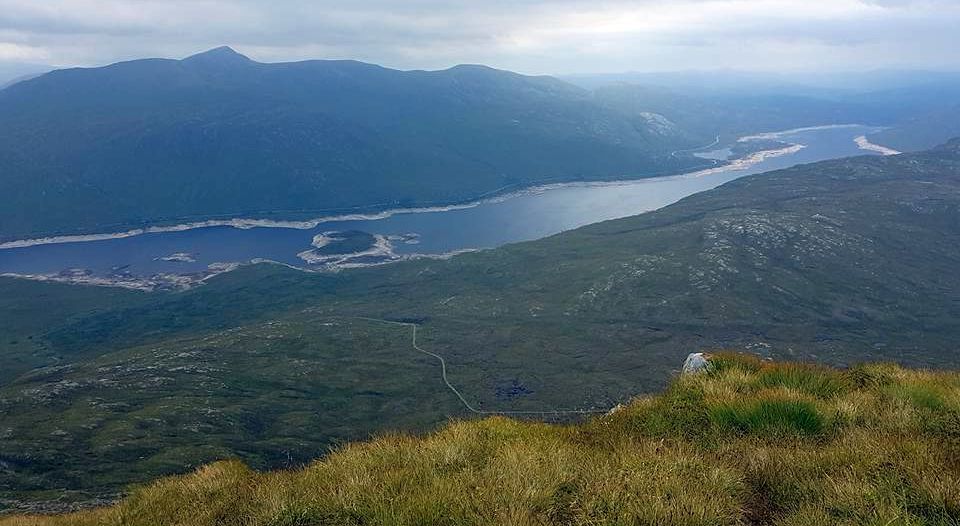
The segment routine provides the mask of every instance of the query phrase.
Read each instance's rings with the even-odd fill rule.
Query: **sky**
[[[0,0],[0,71],[24,64],[91,66],[144,57],[178,58],[226,44],[254,59],[269,62],[316,58],[355,59],[403,69],[439,69],[462,63],[479,63],[532,74],[555,74],[728,69],[746,71],[829,71],[891,69],[960,70],[960,0],[593,0],[340,0]]]

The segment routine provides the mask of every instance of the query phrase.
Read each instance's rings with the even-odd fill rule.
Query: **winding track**
[[[493,410],[483,410],[475,408],[448,379],[446,361],[442,356],[422,348],[417,343],[417,333],[418,325],[414,323],[403,322],[356,316],[358,317],[344,317],[348,319],[354,319],[412,328],[411,343],[414,350],[437,359],[441,365],[441,377],[448,389],[453,392],[467,410],[477,415],[552,415],[575,414],[594,414],[607,413],[611,409],[572,409],[536,411],[507,410],[503,411]]]
[[[688,149],[678,150],[671,152],[671,157],[675,157],[679,153],[694,152],[707,149],[717,145],[720,141],[720,135],[718,134],[715,140],[711,143],[707,145],[697,147]]]

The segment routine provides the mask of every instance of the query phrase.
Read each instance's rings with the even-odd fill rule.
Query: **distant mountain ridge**
[[[53,66],[28,63],[8,63],[0,62],[0,90],[21,81],[29,79],[38,76],[55,69]]]
[[[890,129],[882,131],[871,136],[871,141],[903,151],[920,151],[940,143],[949,138],[960,137],[960,102],[952,106],[930,111],[909,119]]]
[[[311,213],[326,210],[462,201],[507,186],[546,180],[603,179],[670,173],[699,164],[696,160],[671,156],[668,152],[695,142],[679,132],[665,134],[663,126],[646,118],[631,118],[593,102],[588,91],[549,77],[531,77],[481,66],[463,65],[440,71],[400,71],[354,61],[311,61],[269,64],[255,62],[225,46],[180,60],[146,58],[98,68],[58,70],[11,86],[0,92],[0,239],[102,230],[107,228],[220,216]]]
[[[598,103],[627,114],[637,111],[655,111],[670,119],[688,132],[729,138],[750,130],[771,130],[827,123],[855,123],[888,126],[890,130],[876,134],[877,141],[903,151],[926,150],[960,134],[960,73],[920,71],[881,71],[817,75],[780,75],[723,71],[708,71],[563,77],[573,83],[592,90]]]

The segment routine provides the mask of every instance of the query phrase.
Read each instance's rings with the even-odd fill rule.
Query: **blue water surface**
[[[418,234],[417,243],[394,242],[394,251],[399,254],[439,254],[465,249],[494,247],[509,243],[536,239],[600,221],[633,215],[662,207],[692,194],[710,189],[739,177],[816,161],[869,153],[857,148],[853,137],[870,133],[874,128],[859,126],[801,131],[783,135],[779,140],[806,145],[799,152],[765,160],[743,171],[730,171],[695,177],[681,176],[639,180],[609,185],[574,185],[530,191],[469,208],[419,213],[400,213],[384,219],[325,222],[313,229],[208,227],[178,232],[154,233],[119,239],[46,245],[0,250],[0,273],[51,274],[70,269],[86,269],[100,277],[126,271],[135,276],[147,276],[159,273],[185,274],[203,271],[214,262],[246,262],[262,258],[300,266],[308,266],[297,254],[311,248],[312,237],[321,232],[355,230],[384,235]],[[196,262],[171,262],[158,259],[176,253],[189,253]]]

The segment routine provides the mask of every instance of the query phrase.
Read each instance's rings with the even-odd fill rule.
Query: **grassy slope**
[[[87,316],[120,305],[133,305],[144,299],[144,295],[121,289],[108,289],[81,287],[50,283],[36,283],[10,279],[0,278],[0,326],[0,386],[29,370],[42,366],[53,365],[69,357],[55,354],[40,335],[48,328],[82,316]]]
[[[162,480],[137,490],[114,507],[59,517],[15,517],[0,521],[1,526],[90,525],[187,525],[454,524],[785,524],[957,524],[960,519],[960,374],[913,371],[890,365],[866,365],[843,371],[788,363],[772,363],[737,355],[717,355],[709,374],[681,377],[661,396],[636,400],[608,415],[570,426],[520,422],[503,418],[455,423],[422,438],[396,434],[342,447],[326,458],[300,470],[256,473],[237,461],[212,464],[186,476]]]
[[[182,470],[213,459],[237,456],[259,468],[317,457],[331,444],[385,430],[421,429],[466,412],[439,381],[436,363],[410,349],[408,331],[342,316],[421,320],[421,345],[446,357],[452,382],[476,405],[485,409],[603,408],[633,395],[661,389],[687,351],[731,346],[782,358],[797,357],[843,365],[880,358],[923,367],[956,367],[960,312],[960,171],[957,148],[893,158],[861,158],[824,163],[743,179],[651,214],[603,223],[542,240],[440,261],[422,261],[323,277],[265,265],[244,268],[187,293],[154,295],[139,301],[117,300],[111,309],[40,326],[33,334],[62,367],[36,370],[0,387],[0,459],[8,468],[0,473],[0,498],[42,500],[55,488],[83,489],[95,495],[112,494],[127,484]],[[16,282],[0,280],[0,289]]]

